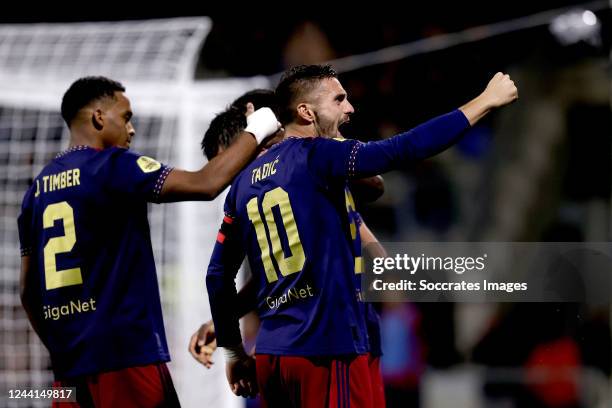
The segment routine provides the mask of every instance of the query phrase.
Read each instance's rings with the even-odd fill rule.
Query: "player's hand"
[[[350,190],[357,202],[366,203],[374,202],[384,194],[384,179],[379,175],[360,179],[352,179],[349,184]]]
[[[256,370],[255,357],[245,355],[237,359],[232,360],[228,359],[226,365],[226,375],[231,389],[234,394],[238,396],[249,397],[255,397],[258,392],[256,377]]]
[[[201,325],[201,326],[191,337],[188,349],[191,355],[199,362],[207,368],[211,368],[214,363],[212,356],[217,347],[214,326],[212,321],[209,321]]]
[[[276,133],[282,126],[271,109],[267,107],[263,107],[255,111],[253,104],[249,102],[246,106],[247,108],[246,114],[247,120],[247,126],[244,130],[254,135],[258,143],[259,144],[268,137]]]
[[[508,74],[503,74],[502,72],[498,72],[493,77],[488,84],[482,95],[489,103],[491,108],[497,108],[508,104],[518,99],[518,90]]]

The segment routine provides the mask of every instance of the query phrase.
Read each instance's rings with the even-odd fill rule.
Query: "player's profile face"
[[[328,78],[322,80],[319,86],[318,93],[314,107],[317,119],[317,125],[322,136],[335,137],[339,137],[339,126],[349,121],[354,109],[348,100],[348,95],[337,78]]]
[[[135,130],[131,122],[132,112],[131,105],[129,99],[125,96],[123,92],[115,92],[115,99],[110,102],[105,110],[104,136],[103,136],[105,147],[117,146],[129,148],[131,140],[135,133]]]

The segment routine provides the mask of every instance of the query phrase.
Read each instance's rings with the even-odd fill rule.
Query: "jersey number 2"
[[[257,197],[252,198],[247,204],[248,215],[255,229],[258,243],[262,253],[261,257],[268,282],[272,283],[279,279],[270,257],[272,253],[283,277],[298,272],[303,268],[305,261],[305,256],[297,228],[288,193],[279,186],[274,189],[266,192],[262,201],[263,221],[258,208]],[[285,256],[272,210],[274,206],[278,206],[286,234],[291,255]],[[269,247],[265,229],[264,221],[268,229],[272,252]]]
[[[48,205],[43,213],[43,228],[50,228],[54,226],[55,220],[63,220],[64,236],[50,238],[44,249],[44,261],[46,289],[49,290],[83,283],[82,278],[81,269],[77,268],[67,269],[58,271],[56,264],[56,254],[63,253],[71,251],[75,244],[76,239],[73,208],[65,201]]]

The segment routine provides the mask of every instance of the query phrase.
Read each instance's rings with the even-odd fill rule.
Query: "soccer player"
[[[494,108],[508,104],[517,98],[517,89],[507,75],[496,73],[482,94],[457,110],[429,121],[410,131],[386,140],[364,144],[353,140],[337,141],[329,138],[338,137],[338,128],[354,111],[334,71],[328,66],[298,66],[284,75],[276,90],[279,101],[281,122],[285,125],[285,138],[249,164],[234,180],[225,203],[226,214],[211,259],[206,280],[218,345],[225,348],[227,361],[226,372],[232,390],[238,394],[251,394],[258,385],[264,406],[343,406],[372,407],[371,389],[366,352],[368,348],[364,318],[358,298],[359,288],[353,275],[361,269],[355,259],[350,230],[354,221],[347,212],[346,179],[372,176],[436,154],[456,142],[465,130]],[[239,328],[234,278],[246,252],[255,281],[261,325],[256,345],[257,385],[253,382],[252,362],[242,346]]]
[[[258,143],[278,129],[279,123],[270,109],[262,109],[249,115],[249,124],[225,153],[195,172],[174,169],[155,160],[127,150],[136,131],[131,123],[132,110],[124,88],[120,83],[104,77],[85,77],[73,82],[62,98],[61,113],[70,130],[70,147],[44,167],[24,196],[21,213],[18,219],[22,259],[20,286],[22,303],[33,327],[49,351],[57,386],[76,386],[78,406],[113,407],[137,407],[178,406],[178,401],[166,364],[169,359],[147,216],[147,202],[163,202],[187,200],[210,200],[222,191],[241,168],[253,158]]]
[[[273,90],[258,89],[246,93],[235,101],[228,109],[215,117],[206,132],[201,145],[204,152],[209,160],[227,148],[246,125],[244,112],[248,103],[258,106],[267,106],[276,111],[277,105]],[[382,354],[380,343],[379,315],[371,303],[364,303],[363,307],[366,319],[367,333],[370,345],[369,362],[373,393],[375,397],[375,406],[384,406],[384,391],[380,369],[380,358]],[[208,368],[212,365],[212,354],[216,347],[213,322],[206,322],[192,335],[189,344],[189,351],[194,358]],[[351,191],[356,188],[363,200],[368,201],[378,198],[383,192],[384,187],[381,177],[377,176],[366,179],[353,180],[347,195],[350,208],[354,207]],[[358,213],[354,212],[355,224],[359,227],[354,233],[355,245],[359,245],[361,241],[356,236],[360,236],[363,243],[370,251],[372,256],[384,256],[384,251],[373,234],[363,222]],[[256,308],[256,295],[253,281],[249,279],[238,294],[238,309],[241,316]],[[276,136],[267,141],[268,146],[279,140]],[[356,248],[356,257],[360,258],[361,248]],[[361,275],[355,274],[357,278]]]
[[[217,115],[212,121],[201,143],[201,147],[206,157],[210,160],[230,146],[246,125],[245,115],[249,105],[253,110],[257,107],[270,107],[276,115],[279,109],[274,92],[268,89],[255,89],[244,94],[234,101],[227,110]],[[350,189],[360,202],[372,202],[379,198],[384,192],[384,183],[381,176],[350,180]],[[260,146],[259,151],[280,141],[285,136],[279,131],[275,136],[267,139],[265,143]]]

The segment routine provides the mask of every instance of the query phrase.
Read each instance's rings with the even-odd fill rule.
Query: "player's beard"
[[[321,137],[332,138],[338,137],[338,124],[333,122],[334,121],[329,121],[323,118],[314,110],[315,120],[313,123],[317,137]]]

